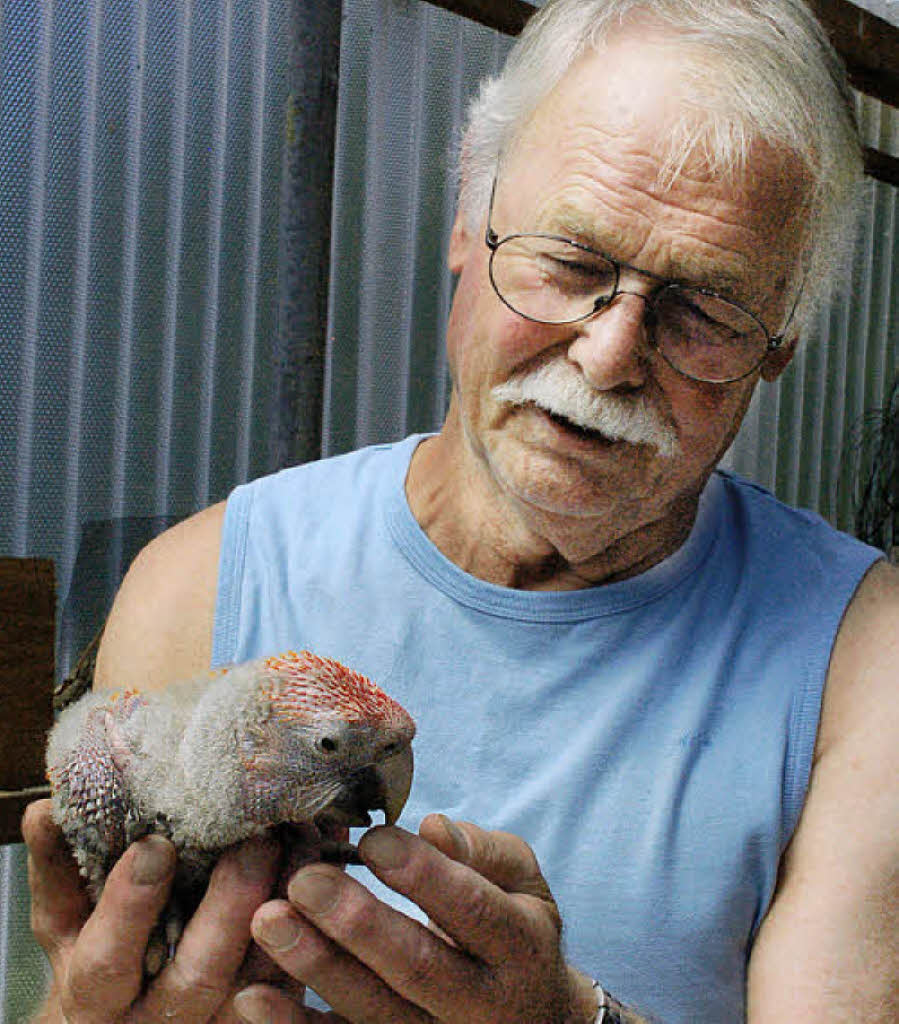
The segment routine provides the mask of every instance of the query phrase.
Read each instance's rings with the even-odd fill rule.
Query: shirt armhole
[[[221,540],[214,622],[211,667],[215,668],[234,663],[238,642],[242,586],[244,573],[249,525],[253,502],[253,488],[249,485],[242,485],[234,490],[227,500]]]

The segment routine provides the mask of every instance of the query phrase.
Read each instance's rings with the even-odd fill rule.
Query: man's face
[[[694,497],[732,440],[748,405],[758,374],[732,385],[702,384],[679,376],[649,345],[645,330],[646,303],[638,296],[624,294],[593,321],[550,327],[525,320],[502,304],[490,285],[483,229],[471,232],[460,219],[454,231],[449,264],[460,275],[449,327],[449,354],[457,407],[468,444],[502,493],[552,516],[616,517],[636,526],[662,517],[677,499]],[[789,222],[799,204],[799,180],[775,154],[756,148],[747,185],[740,187],[707,177],[697,163],[689,164],[668,189],[656,184],[666,137],[683,104],[675,51],[622,39],[576,65],[540,107],[505,159],[498,176],[492,222],[497,235],[541,231],[573,238],[654,275],[717,290],[756,314],[772,333],[779,329],[790,306],[786,287],[795,258],[796,225]],[[649,444],[606,440],[570,428],[533,404],[513,405],[498,398],[493,390],[549,362],[628,416],[638,403],[677,446],[672,456]],[[649,295],[658,282],[623,270],[620,288]],[[789,362],[790,349],[771,355],[761,371],[770,380]]]

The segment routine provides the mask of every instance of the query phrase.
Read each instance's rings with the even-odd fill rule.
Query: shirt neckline
[[[628,579],[573,591],[534,591],[518,590],[483,581],[456,566],[433,544],[412,514],[405,492],[405,482],[412,456],[420,443],[434,434],[414,434],[393,446],[394,464],[388,483],[388,493],[385,505],[387,528],[396,546],[414,571],[451,599],[470,608],[493,615],[525,621],[558,622],[580,621],[624,612],[660,599],[698,569],[707,557],[717,534],[720,517],[722,484],[717,472],[711,476],[700,498],[696,519],[686,540],[678,550],[646,571]]]

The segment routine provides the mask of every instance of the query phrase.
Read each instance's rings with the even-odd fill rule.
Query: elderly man
[[[442,432],[288,471],[252,484],[154,542],[134,564],[117,599],[97,667],[97,686],[159,687],[211,665],[304,645],[368,672],[417,718],[417,775],[406,819],[421,831],[378,827],[360,841],[367,885],[329,865],[310,865],[291,876],[287,900],[270,900],[277,851],[252,843],[225,856],[172,962],[141,991],[141,951],[171,879],[172,849],[159,837],[140,840],[121,860],[91,915],[41,804],[28,815],[36,931],[53,961],[55,984],[47,1019],[79,1024],[108,1020],[537,1022],[658,1019],[673,1023],[895,1021],[899,1016],[899,806],[897,802],[899,581],[878,554],[717,468],[761,378],[773,382],[790,362],[802,323],[844,260],[859,158],[845,86],[824,36],[800,0],[550,0],[474,107],[462,151],[461,200],[448,255],[459,280],[447,334],[454,393]],[[333,1011],[301,1008],[301,982],[320,993]]]

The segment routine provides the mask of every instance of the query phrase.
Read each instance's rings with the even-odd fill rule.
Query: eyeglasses
[[[500,238],[490,225],[496,184],[494,180],[485,239],[490,252],[489,275],[496,294],[507,307],[527,320],[552,325],[580,323],[598,315],[621,294],[635,294],[647,303],[645,324],[650,343],[676,372],[692,380],[720,384],[736,382],[752,374],[784,340],[784,333],[771,335],[756,315],[737,304],[705,288],[683,286],[616,260],[585,245],[554,234],[513,234]],[[658,281],[660,286],[647,296],[618,288],[622,267]]]

